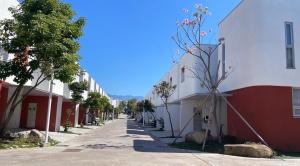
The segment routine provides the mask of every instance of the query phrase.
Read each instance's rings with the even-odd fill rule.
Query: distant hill
[[[128,100],[133,99],[142,100],[145,98],[141,96],[126,95],[110,95],[112,94],[108,95],[114,99],[121,100]]]

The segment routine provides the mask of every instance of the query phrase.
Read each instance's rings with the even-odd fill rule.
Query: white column
[[[78,126],[79,114],[79,104],[76,104],[75,109],[75,114],[74,127],[77,127]]]
[[[87,125],[89,121],[89,113],[88,115],[89,111],[89,108],[86,109],[86,113],[85,116],[86,114],[85,119],[85,124]]]
[[[22,107],[22,102],[16,106],[15,110],[11,119],[8,124],[8,128],[19,128],[20,124],[21,111]],[[16,90],[16,86],[9,86],[8,95],[8,101],[9,99],[12,95],[15,90]],[[20,94],[21,95],[19,95],[17,100],[20,100],[23,93],[22,90]],[[6,117],[8,116],[8,112],[6,112]]]
[[[63,101],[63,97],[61,96],[60,95],[57,99],[56,115],[56,120],[55,131],[59,131],[60,130],[61,122],[62,105]]]

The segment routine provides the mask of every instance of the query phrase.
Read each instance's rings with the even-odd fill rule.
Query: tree
[[[114,109],[113,105],[112,105],[108,102],[105,107],[105,115],[106,119],[105,117],[106,120],[110,118],[108,117],[112,117],[113,115]]]
[[[13,59],[6,62],[0,62],[0,80],[5,80],[9,77],[12,77],[17,86],[9,99],[5,109],[5,111],[8,115],[2,117],[8,117],[1,120],[0,134],[3,135],[7,126],[15,111],[16,106],[24,100],[28,94],[53,74],[54,78],[66,83],[73,81],[75,76],[79,73],[80,68],[78,63],[79,57],[77,53],[80,47],[78,40],[82,34],[82,30],[85,23],[84,18],[74,19],[75,14],[69,4],[63,3],[58,0],[25,0],[16,8],[11,8],[9,9],[12,14],[12,19],[7,19],[0,22],[0,43],[2,48],[9,53],[14,55]],[[40,73],[38,77],[35,77],[35,83],[23,96],[22,93],[25,83],[34,79],[34,73]],[[20,95],[22,99],[18,99]]]
[[[71,97],[72,97],[72,101],[74,104],[74,110],[67,110],[67,117],[65,125],[64,123],[65,131],[67,132],[69,127],[71,126],[71,123],[69,119],[73,111],[74,112],[76,109],[76,105],[81,103],[83,99],[82,93],[83,95],[84,91],[88,89],[88,83],[86,81],[82,81],[80,82],[74,82],[69,84],[68,86],[71,92],[72,92]]]
[[[82,81],[80,82],[74,82],[69,84],[68,86],[71,92],[72,92],[71,97],[72,95],[72,101],[76,104],[80,104],[83,100],[83,96],[81,95],[85,92],[84,91],[88,89],[88,83],[86,81]]]
[[[88,95],[88,96],[84,103],[84,106],[92,110],[97,110],[97,111],[101,109],[101,95],[99,93],[95,92],[90,92]]]
[[[136,99],[132,99],[128,101],[127,104],[127,110],[129,110],[129,113],[130,111],[132,117],[134,117],[135,116],[134,111],[136,108],[137,104],[137,100]]]
[[[187,9],[182,10],[188,15],[182,22],[177,21],[177,30],[176,35],[172,37],[172,38],[180,49],[189,56],[193,56],[200,62],[195,65],[199,68],[197,69],[190,67],[188,69],[200,82],[201,86],[207,89],[208,93],[206,97],[203,102],[202,107],[206,105],[210,108],[209,113],[209,117],[208,121],[213,122],[215,127],[218,141],[221,142],[220,127],[221,129],[220,123],[218,122],[216,110],[217,111],[218,102],[217,98],[219,94],[223,99],[260,140],[266,145],[268,145],[249,123],[245,119],[228,101],[220,92],[218,89],[221,83],[228,78],[229,75],[232,71],[232,67],[225,68],[222,63],[222,72],[218,72],[221,64],[220,59],[216,65],[213,59],[216,51],[222,45],[222,50],[225,49],[225,38],[223,37],[219,38],[214,44],[206,44],[207,48],[202,44],[205,39],[212,40],[208,38],[209,34],[212,34],[212,29],[205,30],[205,21],[211,14],[208,9],[208,7],[205,7],[200,4],[195,4],[195,11],[190,15]],[[208,132],[208,126],[206,129],[204,142],[202,148],[204,150],[207,136]],[[184,129],[187,125],[193,118],[192,117],[184,127]],[[172,142],[175,143],[176,139]],[[219,73],[223,73],[220,76]],[[198,113],[196,112],[194,116]],[[182,133],[183,129],[179,135]]]
[[[121,111],[125,111],[123,110],[125,109],[127,105],[125,101],[121,101],[118,107]]]
[[[103,114],[105,115],[101,117],[103,117],[103,120],[107,120],[108,116],[108,112],[109,112],[107,105],[110,105],[109,99],[105,96],[102,96],[100,100],[100,108],[101,114]]]
[[[176,87],[176,85],[172,85],[172,84],[166,81],[163,81],[157,85],[154,86],[156,92],[160,97],[163,103],[168,114],[170,125],[171,127],[172,137],[176,137],[174,135],[173,125],[172,122],[171,115],[168,108],[169,100],[170,97],[174,94]]]
[[[156,118],[154,114],[152,114],[156,111],[152,108],[154,107],[152,103],[150,102],[152,101],[150,101],[146,99],[145,101],[144,99],[144,108],[147,113],[149,112],[153,117],[154,121],[156,121]]]
[[[177,32],[173,39],[176,43],[179,48],[183,50],[185,54],[196,57],[199,61],[198,65],[196,69],[192,67],[188,68],[192,73],[200,82],[201,86],[207,89],[209,93],[209,102],[207,102],[207,106],[210,108],[209,115],[209,122],[216,123],[214,124],[217,136],[217,138],[221,143],[221,139],[219,131],[221,127],[219,123],[216,115],[217,107],[217,94],[217,90],[219,86],[227,77],[228,73],[224,73],[220,78],[217,72],[213,72],[215,71],[219,71],[220,61],[218,62],[216,70],[214,70],[215,64],[213,58],[215,52],[223,42],[225,38],[220,38],[217,44],[213,45],[209,45],[206,49],[202,44],[203,41],[212,30],[210,28],[207,33],[204,29],[204,24],[206,19],[210,14],[208,8],[198,4],[194,6],[196,9],[194,13],[183,21],[182,23],[178,23]],[[206,128],[205,138],[207,138],[208,128]],[[188,13],[188,9],[184,11]]]

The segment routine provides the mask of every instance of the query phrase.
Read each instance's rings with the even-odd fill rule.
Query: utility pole
[[[51,113],[52,97],[53,86],[54,74],[54,70],[50,71],[53,73],[51,73],[50,86],[49,94],[48,103],[47,116],[46,125],[45,136],[45,140],[44,145],[47,145],[48,143],[49,135],[49,131],[50,121]]]

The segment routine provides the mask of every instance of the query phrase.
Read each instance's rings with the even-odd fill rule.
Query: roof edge
[[[246,0],[242,0],[228,13],[218,24],[219,27],[221,23],[222,24],[234,11],[240,6],[241,6],[241,4]]]

